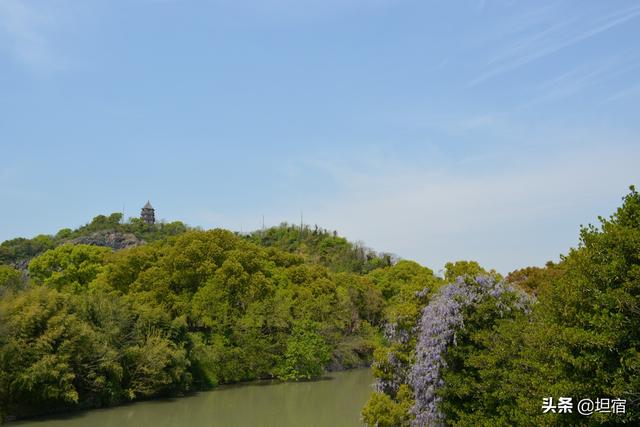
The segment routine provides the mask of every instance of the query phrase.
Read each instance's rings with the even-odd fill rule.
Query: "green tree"
[[[445,263],[445,281],[449,282],[453,282],[459,277],[464,277],[469,276],[474,278],[480,275],[490,275],[498,277],[502,277],[494,270],[486,271],[477,261],[466,261],[463,260],[459,261]]]
[[[586,398],[603,397],[627,399],[626,414],[595,414],[587,420],[574,416],[577,421],[598,424],[635,423],[640,422],[640,332],[640,194],[632,187],[624,198],[622,206],[608,219],[600,217],[600,227],[590,225],[581,229],[579,246],[569,252],[562,262],[562,274],[540,293],[539,329],[548,332],[539,336],[540,360],[547,361],[552,368],[550,374],[544,376],[550,381],[557,378],[557,382],[543,384],[535,397],[541,400],[543,392]]]
[[[29,265],[29,274],[36,283],[53,287],[59,290],[64,289],[79,291],[86,289],[87,285],[101,272],[111,250],[107,248],[87,245],[76,245],[66,244],[48,251],[32,260]]]
[[[0,296],[7,292],[11,291],[15,292],[22,289],[25,285],[25,281],[21,272],[9,266],[4,265],[0,265]]]
[[[104,398],[110,400],[110,380],[117,381],[121,372],[117,362],[117,355],[98,331],[80,315],[80,306],[77,297],[61,293],[54,289],[43,287],[36,287],[27,291],[2,300],[0,306],[0,407],[5,413],[34,414],[73,407],[92,399],[99,401]]]
[[[634,187],[624,198],[622,206],[608,219],[600,217],[600,227],[591,225],[581,228],[579,246],[564,256],[559,264],[548,264],[545,269],[530,269],[511,275],[510,280],[537,293],[538,299],[530,316],[503,319],[493,323],[483,320],[481,306],[465,323],[465,331],[458,336],[458,345],[447,354],[450,369],[445,376],[442,407],[451,425],[555,425],[636,425],[640,420],[638,397],[640,393],[640,215],[640,196]],[[569,414],[542,414],[541,407],[543,398],[552,396],[556,401],[559,396],[572,397],[575,405],[580,399],[617,398],[626,399],[626,414],[596,413],[583,417],[575,410]]]
[[[410,427],[412,416],[411,418],[410,410],[413,405],[413,394],[408,385],[402,384],[394,400],[386,394],[378,392],[374,392],[370,397],[362,412],[363,421],[369,426],[386,427]]]
[[[317,330],[319,326],[309,321],[296,323],[290,337],[287,342],[287,346],[281,364],[278,368],[278,377],[285,380],[291,380],[310,379],[318,377],[324,372],[324,365],[329,361],[330,350],[322,337]]]
[[[16,264],[20,262],[25,261],[49,249],[53,248],[55,244],[53,240],[50,236],[40,235],[32,239],[18,238],[5,241],[0,244],[0,264]]]

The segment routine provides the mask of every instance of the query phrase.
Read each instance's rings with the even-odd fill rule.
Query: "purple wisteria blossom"
[[[408,380],[415,394],[415,404],[412,411],[415,416],[413,426],[440,426],[444,424],[444,418],[438,407],[440,399],[436,394],[437,389],[445,385],[440,374],[447,365],[443,358],[448,346],[456,341],[456,331],[464,327],[463,309],[489,297],[494,299],[501,315],[511,310],[527,310],[531,302],[530,297],[503,281],[498,281],[494,276],[480,276],[472,280],[459,277],[456,282],[443,286],[422,312],[422,316],[416,327],[418,335],[415,356],[415,363],[409,372]],[[518,296],[515,303],[508,305],[500,298],[505,292],[513,292]]]
[[[391,374],[383,378],[378,378],[373,387],[375,391],[393,396],[398,392],[400,385],[406,382],[406,373],[409,367],[396,356],[395,350],[391,350],[386,360],[386,370]],[[383,332],[385,339],[391,343],[405,344],[410,340],[410,331],[400,328],[396,322],[390,322],[385,325]]]

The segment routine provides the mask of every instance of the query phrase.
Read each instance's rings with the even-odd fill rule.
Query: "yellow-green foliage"
[[[259,245],[225,230],[188,231],[144,246],[114,252],[108,248],[66,244],[47,251],[30,262],[31,285],[24,291],[6,293],[0,303],[0,407],[5,414],[28,415],[77,407],[103,406],[141,397],[178,393],[223,383],[260,378],[307,379],[321,375],[327,367],[340,368],[369,364],[380,341],[380,328],[392,311],[380,288],[382,280],[398,302],[410,301],[418,284],[404,290],[404,281],[392,277],[405,270],[410,284],[428,270],[409,263],[376,271],[395,270],[369,277],[348,272],[336,273],[306,257]]]
[[[389,395],[378,392],[374,392],[362,412],[362,418],[367,425],[382,427],[409,427],[411,423],[410,409],[413,405],[412,391],[405,383],[400,388],[394,400]]]
[[[91,283],[101,271],[111,250],[107,248],[87,245],[76,245],[66,244],[47,251],[29,263],[29,273],[34,282],[61,290],[63,289],[79,293]]]
[[[12,292],[18,291],[24,286],[24,282],[22,273],[16,269],[7,265],[0,265],[0,297],[7,292]]]

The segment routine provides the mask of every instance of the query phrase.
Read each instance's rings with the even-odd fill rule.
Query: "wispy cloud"
[[[597,84],[607,80],[613,77],[620,65],[619,61],[609,59],[594,64],[588,63],[570,70],[560,75],[543,82],[536,89],[536,93],[541,95],[535,95],[525,103],[519,107],[519,109],[528,108],[534,105],[546,102],[555,101],[580,93]]]
[[[640,17],[640,6],[635,6],[609,14],[592,22],[587,20],[574,17],[560,22],[554,22],[554,17],[551,12],[541,15],[537,15],[531,20],[523,22],[518,33],[526,33],[497,52],[489,59],[484,70],[468,83],[468,87],[472,87],[503,74],[521,67],[587,40],[609,30]]]
[[[614,93],[603,101],[605,104],[618,101],[624,99],[634,97],[640,97],[640,84],[630,87],[624,89]]]

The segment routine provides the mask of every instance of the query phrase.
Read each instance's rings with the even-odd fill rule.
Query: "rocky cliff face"
[[[104,231],[99,231],[89,235],[76,238],[69,241],[69,243],[76,244],[84,244],[108,247],[117,250],[141,245],[145,243],[145,241],[137,237],[131,233],[124,233],[106,230]]]

